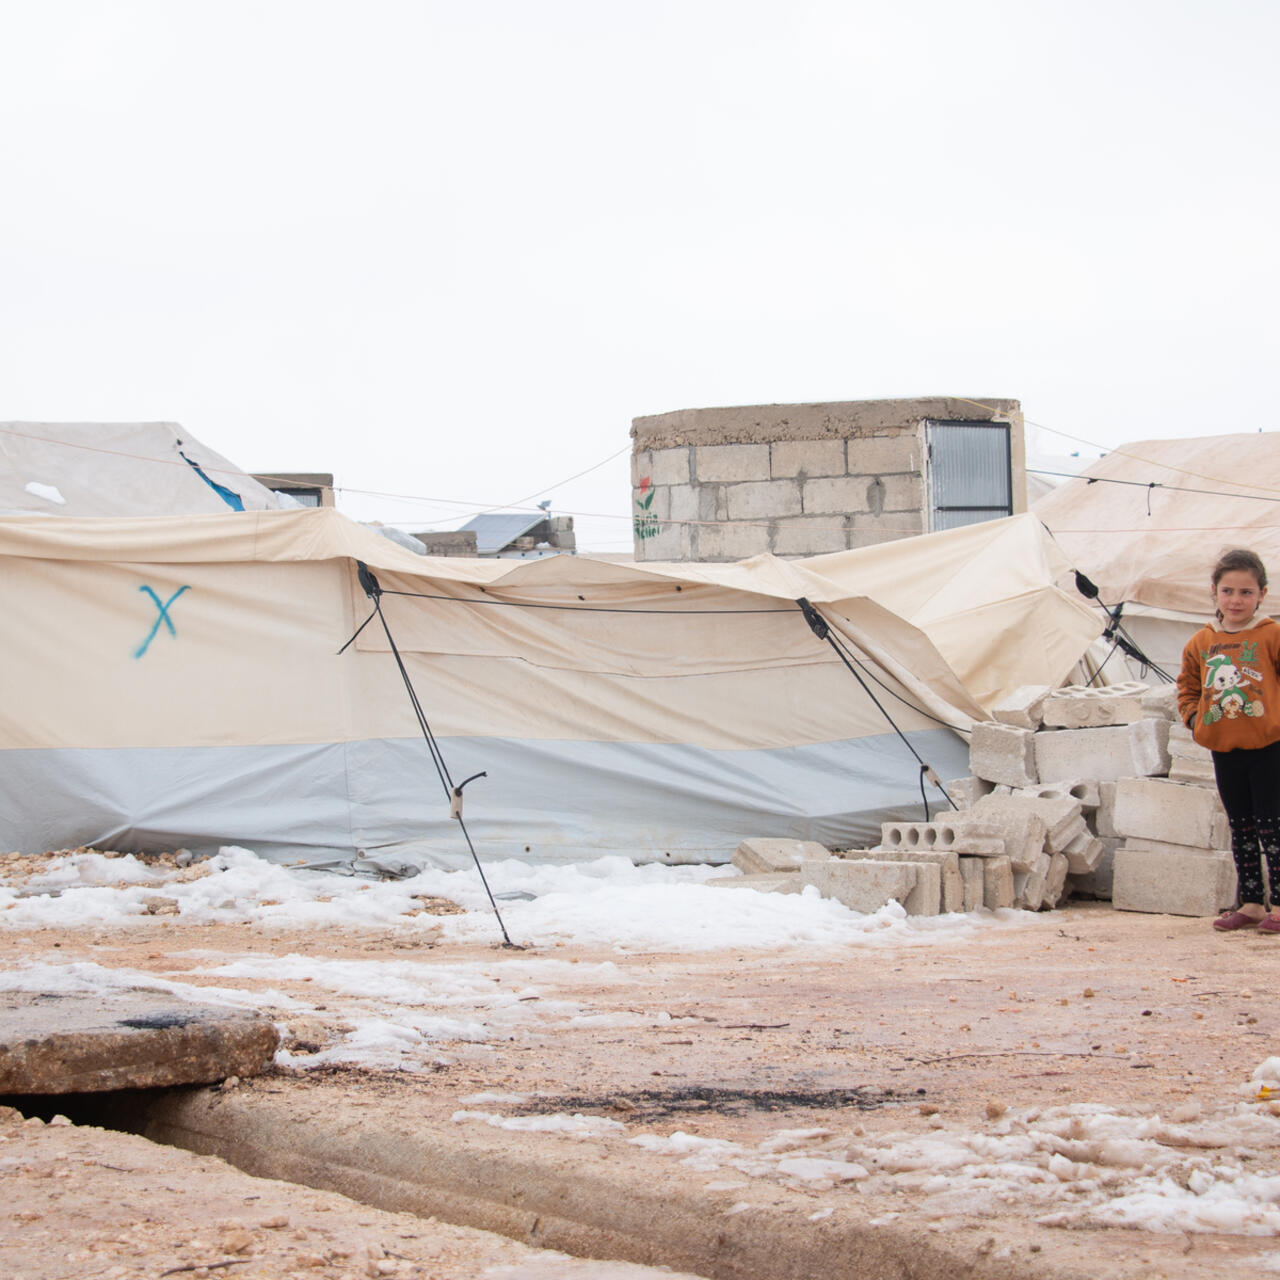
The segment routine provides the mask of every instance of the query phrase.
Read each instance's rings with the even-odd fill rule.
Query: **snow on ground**
[[[547,956],[504,951],[489,958],[455,961],[328,959],[314,955],[208,954],[187,976],[231,981],[227,986],[173,982],[142,972],[79,964],[38,963],[0,975],[0,990],[91,992],[135,988],[159,990],[196,1001],[262,1009],[283,1023],[325,1010],[326,1021],[345,1028],[339,1041],[310,1054],[278,1053],[279,1065],[309,1067],[340,1063],[376,1069],[426,1070],[437,1064],[442,1041],[481,1043],[534,1026],[659,1027],[680,1023],[662,1009],[601,1013],[562,994],[576,986],[608,984],[620,975],[612,964],[580,964]],[[378,929],[406,939],[497,943],[502,936],[476,870],[427,870],[405,879],[379,881],[270,863],[245,849],[228,847],[213,858],[186,867],[81,851],[41,860],[21,884],[0,884],[0,928],[128,926],[150,921],[158,905],[172,925],[252,923],[281,930]],[[941,933],[952,946],[992,928],[1036,927],[1039,918],[1019,911],[909,918],[896,903],[865,916],[812,892],[782,895],[708,887],[706,880],[738,873],[725,867],[636,865],[619,856],[582,864],[544,867],[507,859],[485,869],[511,938],[538,946],[612,946],[621,953],[775,949],[842,945],[907,946],[933,942]],[[464,908],[459,915],[423,915],[424,900],[446,898]],[[313,1003],[282,992],[273,984],[304,984]],[[558,988],[556,999],[544,995],[539,983]]]
[[[616,1121],[578,1115],[503,1116],[500,1111],[462,1110],[452,1116],[456,1123],[479,1123],[514,1130],[544,1129],[579,1138],[625,1142],[674,1159],[693,1171],[717,1176],[707,1189],[750,1192],[753,1178],[816,1191],[847,1183],[866,1196],[912,1192],[911,1217],[939,1223],[950,1216],[1032,1216],[1043,1225],[1063,1227],[1114,1226],[1161,1232],[1211,1232],[1263,1236],[1280,1234],[1280,1177],[1253,1171],[1280,1139],[1280,1120],[1246,1103],[1234,1103],[1210,1118],[1191,1108],[1170,1119],[1093,1104],[1009,1112],[982,1133],[940,1126],[927,1136],[902,1131],[868,1137],[860,1130],[840,1134],[830,1129],[780,1130],[754,1147],[683,1133],[625,1138],[625,1127]],[[730,1212],[751,1208],[745,1197]],[[900,1215],[890,1212],[877,1221],[888,1222]]]
[[[895,946],[932,943],[942,931],[953,944],[989,928],[1035,925],[1036,916],[1012,910],[909,918],[896,903],[864,916],[809,889],[800,894],[766,894],[709,887],[706,881],[739,874],[723,866],[636,865],[617,855],[580,864],[547,866],[506,859],[484,869],[509,935],[516,944],[610,946],[626,952],[673,952],[863,944]],[[176,904],[178,924],[251,923],[291,929],[433,925],[444,942],[498,942],[502,937],[480,878],[473,868],[457,871],[427,869],[407,879],[376,881],[272,863],[244,849],[231,847],[181,873],[148,864],[134,857],[76,851],[56,858],[21,885],[0,885],[0,927],[65,926],[123,926],[150,913],[158,898]],[[444,897],[464,907],[462,914],[421,919],[423,897]]]

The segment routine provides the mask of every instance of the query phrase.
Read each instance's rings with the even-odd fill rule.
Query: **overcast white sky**
[[[246,469],[332,470],[349,514],[447,528],[478,509],[540,496],[578,517],[580,546],[630,549],[629,427],[632,416],[698,406],[941,394],[1019,397],[1029,419],[1093,443],[1275,427],[1280,188],[1276,0],[778,0],[470,0],[0,1],[0,420],[175,420]],[[1066,453],[1079,444],[1043,433],[1031,446]],[[420,496],[414,505],[359,495],[359,490]],[[619,455],[573,484],[561,480]]]

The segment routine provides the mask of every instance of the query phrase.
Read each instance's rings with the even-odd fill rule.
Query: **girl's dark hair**
[[[1268,586],[1266,569],[1260,557],[1251,550],[1243,548],[1234,548],[1226,551],[1220,556],[1214,567],[1211,578],[1212,586],[1216,589],[1222,577],[1228,572],[1243,571],[1253,573],[1260,588],[1265,590]]]

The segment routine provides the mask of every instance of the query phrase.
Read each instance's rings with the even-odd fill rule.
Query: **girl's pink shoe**
[[[1270,916],[1266,916],[1258,924],[1259,932],[1280,933],[1280,917]]]
[[[1213,921],[1213,927],[1218,930],[1225,931],[1231,931],[1248,928],[1262,927],[1259,918],[1254,917],[1240,911],[1231,911],[1223,914]],[[1274,929],[1269,931],[1280,932],[1280,919],[1274,922]]]

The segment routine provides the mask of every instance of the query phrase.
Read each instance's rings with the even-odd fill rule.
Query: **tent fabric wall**
[[[0,844],[17,850],[80,845],[149,849],[243,843],[281,859],[342,857],[386,849],[447,861],[460,855],[459,834],[377,618],[339,655],[372,608],[358,581],[357,561],[379,575],[381,604],[454,780],[488,771],[467,793],[467,824],[483,851],[556,861],[618,852],[673,861],[725,859],[747,835],[781,835],[849,845],[873,838],[882,819],[920,814],[918,763],[829,646],[813,635],[795,601],[806,596],[854,650],[900,730],[945,778],[966,771],[965,731],[986,712],[925,632],[859,586],[876,581],[875,555],[825,567],[763,558],[733,566],[629,566],[565,557],[521,563],[418,558],[328,509],[168,519],[0,519],[0,646],[7,675],[0,713]],[[958,564],[939,543],[916,575],[934,606],[928,623],[959,649],[966,626],[976,635],[1033,613],[1058,644],[1016,641],[1017,658],[981,665],[985,685],[1057,680],[1098,630],[1088,610],[1051,586],[1045,564],[1027,566],[1013,554],[1024,533],[1003,542],[1010,593],[1003,616],[997,585],[953,592]]]

